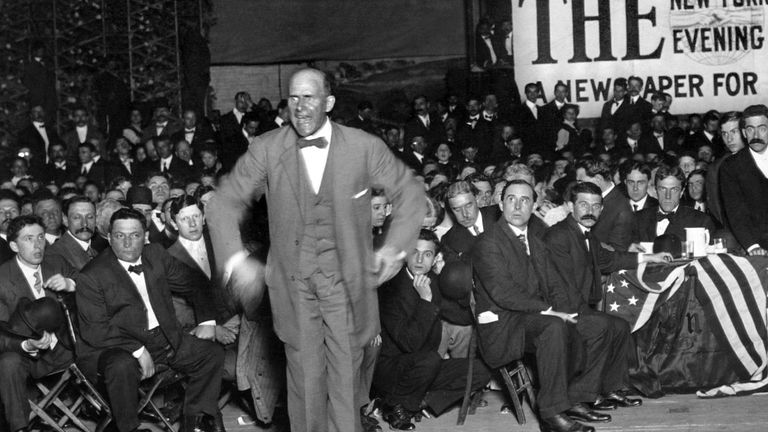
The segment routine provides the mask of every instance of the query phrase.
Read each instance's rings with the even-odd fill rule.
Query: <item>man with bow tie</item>
[[[475,40],[475,60],[473,63],[474,68],[477,68],[478,73],[496,64],[498,58],[492,37],[491,26],[489,22],[485,20],[481,20],[477,26]]]
[[[288,409],[292,431],[346,431],[377,430],[376,421],[359,410],[368,402],[368,389],[363,383],[363,349],[380,332],[376,287],[396,274],[402,265],[406,250],[411,250],[425,213],[423,188],[381,140],[358,129],[338,125],[327,118],[337,99],[332,95],[328,77],[319,70],[308,68],[296,71],[290,80],[288,105],[292,127],[283,127],[260,135],[220,183],[215,195],[207,207],[209,227],[220,274],[242,306],[247,317],[255,313],[266,283],[260,279],[265,274],[276,333],[285,344],[288,380]],[[270,221],[280,221],[270,225],[270,252],[265,269],[253,258],[248,258],[240,237],[239,224],[253,197],[266,193]],[[382,247],[375,252],[372,247],[370,210],[371,190],[374,185],[381,186],[392,199],[391,223]]]
[[[223,353],[222,347],[213,342],[216,323],[210,306],[214,301],[205,285],[207,281],[173,258],[161,246],[144,244],[146,231],[143,213],[133,209],[119,209],[110,219],[110,247],[87,264],[77,278],[77,299],[80,336],[78,363],[86,376],[105,385],[117,429],[122,432],[136,430],[140,423],[137,415],[140,381],[154,375],[158,364],[162,364],[189,377],[184,396],[182,432],[202,430],[225,431],[217,403],[221,384]],[[194,305],[198,326],[190,333],[183,331],[175,316],[171,297],[171,293],[187,297]],[[202,428],[206,422],[214,424],[212,429]]]
[[[601,131],[607,128],[611,128],[619,134],[619,141],[623,141],[623,134],[629,127],[633,119],[633,111],[630,107],[627,94],[628,92],[628,84],[626,78],[615,78],[613,86],[613,97],[604,103],[601,112],[600,127]]]
[[[183,128],[175,133],[171,137],[171,142],[176,143],[183,139],[187,141],[191,146],[193,150],[193,160],[199,160],[199,151],[208,140],[216,140],[215,133],[207,120],[198,121],[198,116],[194,110],[188,109],[184,111],[182,116]]]
[[[32,160],[36,161],[40,167],[44,166],[48,161],[48,151],[52,143],[62,143],[60,138],[53,127],[46,122],[46,112],[42,105],[34,105],[30,110],[30,124],[19,132],[17,136],[17,144],[16,148],[28,147],[32,155]]]
[[[681,169],[677,166],[671,167],[662,164],[655,173],[654,182],[656,188],[659,204],[658,208],[648,208],[635,214],[635,224],[632,237],[632,242],[653,242],[657,236],[664,234],[675,234],[680,240],[685,241],[685,228],[696,227],[703,227],[708,229],[710,233],[715,233],[715,224],[709,215],[689,207],[680,206],[680,200],[684,191],[685,177]]]
[[[76,164],[70,163],[66,158],[66,150],[64,144],[60,143],[54,143],[49,148],[49,162],[43,171],[43,175],[42,180],[47,183],[54,183],[61,186],[63,183],[76,180],[77,175]]]
[[[106,140],[104,134],[91,123],[91,118],[87,109],[83,106],[76,106],[73,111],[74,129],[63,134],[62,139],[66,145],[67,159],[72,162],[78,161],[78,146],[83,143],[88,142],[97,142],[101,144],[97,154],[109,156],[106,146]]]
[[[142,142],[146,142],[150,139],[162,136],[169,137],[184,128],[181,122],[172,116],[170,109],[170,104],[165,100],[158,100],[155,105],[153,120],[142,132]]]

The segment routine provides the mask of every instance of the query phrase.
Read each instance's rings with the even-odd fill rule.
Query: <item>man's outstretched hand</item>
[[[377,287],[394,277],[400,270],[406,255],[404,251],[398,251],[392,247],[386,246],[375,252],[374,260],[374,267],[373,271],[378,274]]]
[[[242,308],[245,314],[246,318],[253,319],[264,294],[265,286],[265,265],[256,258],[249,256],[236,265],[232,270],[227,286],[230,293]]]

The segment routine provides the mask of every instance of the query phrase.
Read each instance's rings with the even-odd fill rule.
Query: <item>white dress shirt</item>
[[[647,193],[644,197],[637,201],[634,201],[630,200],[630,203],[634,213],[643,209],[648,197]]]
[[[87,126],[76,126],[76,131],[78,138],[79,142],[82,143],[86,141],[87,134],[88,128]]]
[[[232,111],[236,118],[238,124],[241,124],[243,115],[246,114],[240,111],[236,108],[232,108],[234,109]]]
[[[49,161],[48,150],[50,144],[48,135],[43,122],[39,122],[33,121],[35,128],[42,138],[44,142],[46,163],[50,162]]]
[[[51,244],[55,243],[60,237],[60,236],[55,235],[47,233],[45,233],[45,238],[48,243]]]
[[[669,218],[667,218],[657,222],[656,231],[656,235],[659,236],[664,234],[670,222]],[[674,213],[678,211],[679,207],[679,204],[678,206],[670,213]],[[658,212],[663,212],[659,206]],[[653,216],[656,217],[656,215]]]
[[[85,251],[87,252],[91,245],[91,242],[89,241],[86,242],[81,240],[76,237],[68,230],[67,230],[65,235],[69,235],[72,239],[74,239],[79,246]]]
[[[166,158],[162,158],[161,161],[161,171],[164,171],[169,170],[173,157],[173,155],[171,155]]]
[[[140,257],[135,263],[126,262],[118,259],[119,264],[122,266],[134,284],[145,306],[147,315],[147,329],[150,330],[160,326],[158,321],[150,300],[143,271],[142,274],[138,274],[128,271],[129,266],[141,265],[142,261]],[[132,353],[133,357],[138,358],[144,353],[145,347],[143,346]]]
[[[491,64],[495,64],[497,61],[497,57],[494,50],[490,36],[482,36],[483,41],[485,45],[489,48],[489,52],[491,57]]]
[[[184,136],[186,141],[191,144],[194,138],[194,133],[195,135],[196,128],[187,129],[185,128]]]
[[[309,180],[314,192],[318,194],[327,162],[329,150],[332,144],[332,127],[329,119],[327,117],[325,122],[317,132],[304,138],[308,140],[319,138],[324,138],[328,144],[323,148],[319,148],[315,146],[309,146],[299,149],[303,159]],[[337,167],[339,170],[341,167]]]
[[[183,238],[180,235],[179,240],[181,244],[197,264],[200,269],[204,272],[209,279],[211,278],[211,272],[210,263],[208,259],[208,253],[205,242],[203,237],[195,241]]]
[[[768,179],[768,149],[761,154],[754,151],[750,148],[750,153],[752,156],[754,161],[758,168],[763,174]]]
[[[476,236],[484,232],[484,227],[482,213],[478,211],[478,216],[473,226],[469,228],[469,232],[474,236]]]
[[[621,106],[623,102],[623,99],[617,101],[615,98],[612,102],[611,109],[611,114],[613,115]]]
[[[92,159],[91,161],[82,165],[80,169],[80,174],[83,175],[88,174],[90,171],[94,162]]]

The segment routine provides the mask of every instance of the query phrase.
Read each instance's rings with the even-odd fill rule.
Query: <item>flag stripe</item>
[[[731,320],[738,325],[736,329],[749,354],[758,366],[762,367],[765,362],[765,349],[756,328],[754,317],[750,315],[750,304],[754,305],[758,304],[753,297],[747,281],[738,265],[730,267],[719,257],[714,257],[708,261],[713,271],[721,278],[723,285],[716,288],[723,294],[723,300],[730,300],[725,303],[734,313],[730,315]],[[757,322],[763,322],[758,313]],[[745,296],[744,290],[748,291]],[[750,370],[750,374],[755,371]],[[706,266],[707,262],[702,264]]]
[[[766,343],[765,292],[752,264],[748,259],[719,255],[697,261],[695,265],[699,270],[699,281],[703,290],[710,302],[709,306],[713,309],[715,321],[725,336],[725,342],[730,345],[738,359],[752,378],[759,376],[766,366]]]
[[[710,304],[713,308],[716,316],[725,336],[727,342],[731,347],[736,356],[750,375],[758,368],[760,358],[754,351],[748,349],[749,342],[741,339],[745,332],[741,322],[731,318],[738,318],[738,312],[734,306],[730,295],[724,282],[718,273],[713,267],[709,259],[701,259],[693,264],[701,270],[698,278],[705,292],[710,300]]]
[[[747,261],[742,259],[736,260],[732,257],[724,254],[720,258],[736,279],[745,299],[749,299],[746,303],[752,321],[753,327],[758,333],[757,338],[751,339],[754,341],[760,341],[760,347],[758,347],[758,352],[763,353],[765,349],[763,342],[768,336],[765,325],[766,321],[766,296],[759,277],[756,272],[754,267]]]

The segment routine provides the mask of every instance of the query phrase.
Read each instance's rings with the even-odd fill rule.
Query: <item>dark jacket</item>
[[[603,211],[596,225],[594,226],[592,231],[599,240],[619,251],[626,251],[631,243],[633,220],[634,215],[628,199],[622,193],[618,187],[614,187],[603,200]]]
[[[768,194],[768,180],[756,164],[749,147],[746,147],[736,154],[728,158],[722,163],[719,173],[722,204],[727,224],[742,247],[746,249],[755,244],[759,244],[763,249],[768,249]]]
[[[686,239],[684,227],[703,227],[708,229],[712,236],[716,228],[712,219],[707,214],[686,206],[680,205],[674,215],[670,217],[670,222],[664,234],[675,234],[682,242]],[[658,208],[650,208],[641,211],[635,214],[635,226],[633,230],[632,239],[633,242],[653,242],[657,236],[656,233]]]

